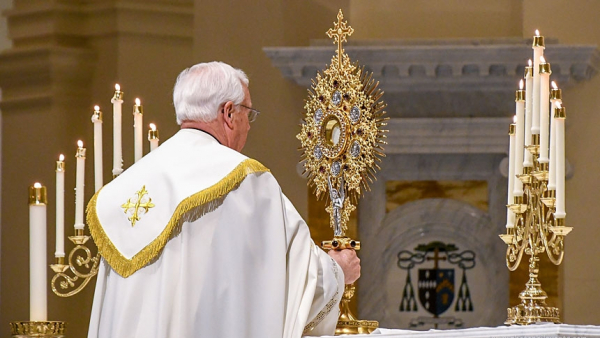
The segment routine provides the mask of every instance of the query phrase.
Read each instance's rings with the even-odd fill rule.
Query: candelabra
[[[83,146],[83,142],[79,139],[76,155],[77,162],[74,236],[68,237],[75,246],[70,252],[66,262],[64,248],[64,182],[65,168],[64,155],[60,155],[56,168],[56,262],[50,266],[55,273],[50,283],[52,291],[59,297],[69,297],[81,292],[98,272],[101,256],[98,252],[95,256],[85,244],[92,238],[84,233],[84,202],[85,160],[86,150]],[[45,248],[46,220],[46,188],[37,183],[30,190],[30,227],[34,226],[30,230],[31,265],[30,309],[30,321],[10,322],[12,337],[22,338],[27,337],[64,337],[65,321],[46,321],[47,313]],[[121,106],[123,102],[123,93],[117,83],[112,100],[114,116],[114,163],[113,173],[115,177],[122,172],[121,135]],[[97,192],[102,186],[102,114],[99,106],[95,106],[91,121],[94,125],[95,182]],[[153,123],[148,137],[153,151],[158,147],[158,131]],[[135,100],[134,115],[141,115],[142,109],[139,99]],[[141,135],[141,121],[136,122],[136,134]],[[140,157],[136,151],[136,160]]]
[[[70,252],[68,258],[68,264],[65,264],[65,257],[56,257],[56,263],[49,265],[55,274],[51,281],[52,290],[58,297],[69,297],[78,293],[83,290],[92,278],[97,275],[100,258],[100,254],[93,256],[86,243],[91,237],[84,234],[84,229],[75,229],[75,235],[68,238],[76,245]],[[45,338],[65,338],[65,321],[24,321],[22,322],[10,322],[12,338],[44,337]],[[67,274],[69,269],[72,274]]]
[[[51,281],[52,290],[58,297],[70,297],[80,292],[98,272],[98,267],[100,260],[100,254],[93,256],[90,250],[85,244],[91,237],[84,234],[84,229],[75,229],[75,236],[69,236],[69,238],[76,246],[70,252],[68,258],[68,264],[65,264],[65,257],[57,257],[55,264],[50,265],[55,274]],[[66,273],[70,269],[72,276]],[[83,252],[83,254],[77,252]]]
[[[565,226],[565,218],[556,218],[554,214],[556,210],[556,201],[555,190],[548,189],[548,163],[539,163],[539,135],[532,135],[532,145],[525,147],[533,156],[533,167],[524,167],[522,174],[516,176],[523,184],[523,196],[514,196],[514,203],[507,206],[515,215],[515,222],[514,227],[507,227],[507,233],[500,236],[507,245],[506,262],[509,270],[514,272],[520,264],[524,253],[530,256],[529,261],[529,279],[524,290],[518,295],[522,303],[508,309],[508,317],[505,324],[511,325],[515,324],[524,325],[540,322],[560,322],[558,308],[549,306],[545,302],[547,295],[538,279],[539,271],[539,255],[545,252],[553,264],[560,265],[564,256],[564,238],[573,228]],[[557,108],[555,118],[566,118],[564,108]]]
[[[91,237],[84,234],[83,229],[76,229],[74,235],[68,238],[76,245],[70,252],[68,258],[68,264],[65,264],[65,257],[56,257],[56,263],[49,265],[55,274],[51,281],[52,290],[58,297],[70,297],[80,292],[98,272],[98,267],[100,260],[100,255],[93,256],[90,250],[85,244]],[[13,338],[26,338],[30,337],[51,338],[65,338],[65,321],[18,321],[10,323],[11,329],[11,334]],[[72,276],[66,273],[70,269]],[[84,255],[79,254],[78,251],[83,251]]]

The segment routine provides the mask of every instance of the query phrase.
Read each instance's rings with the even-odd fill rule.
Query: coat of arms
[[[421,244],[416,247],[414,252],[403,250],[398,253],[398,267],[407,271],[406,283],[403,289],[402,298],[399,308],[400,312],[417,312],[418,308],[411,276],[411,272],[416,266],[429,262],[433,262],[433,268],[419,268],[417,286],[419,303],[425,310],[433,315],[432,317],[417,317],[410,321],[410,327],[432,326],[437,329],[439,325],[448,325],[456,327],[460,327],[464,324],[460,318],[450,317],[439,317],[454,305],[454,312],[472,312],[474,307],[472,302],[466,275],[466,270],[472,269],[475,265],[475,253],[471,250],[466,250],[458,253],[458,248],[454,245],[436,241],[425,244]],[[456,288],[455,283],[455,268],[440,268],[440,262],[448,263],[459,267],[462,271],[460,287]]]

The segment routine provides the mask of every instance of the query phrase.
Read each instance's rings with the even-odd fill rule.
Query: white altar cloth
[[[503,337],[508,338],[531,337],[539,338],[562,337],[577,337],[581,338],[600,337],[600,326],[584,325],[576,325],[544,323],[525,326],[512,326],[484,327],[448,330],[439,330],[419,331],[379,328],[370,335],[354,335],[353,338],[367,337],[374,338],[382,337],[391,338],[397,337],[406,338],[426,338],[457,337],[464,338],[468,337],[487,338],[498,338]]]

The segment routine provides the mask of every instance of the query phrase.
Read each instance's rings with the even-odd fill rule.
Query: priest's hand
[[[360,276],[360,260],[357,256],[356,251],[352,249],[344,249],[342,250],[329,250],[328,253],[340,266],[344,274],[345,284],[351,284],[355,282]]]

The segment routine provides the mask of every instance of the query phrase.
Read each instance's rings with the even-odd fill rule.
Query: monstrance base
[[[349,303],[353,296],[355,291],[355,287],[354,284],[346,284],[345,287],[343,296],[340,302],[340,313],[336,328],[335,335],[369,334],[378,328],[379,322],[372,320],[360,320],[355,317],[349,307]]]
[[[368,320],[339,320],[336,327],[335,335],[363,334],[368,334],[372,333],[376,329],[377,329],[379,324],[378,321]]]

